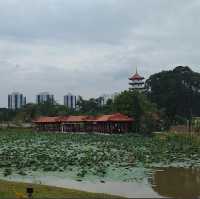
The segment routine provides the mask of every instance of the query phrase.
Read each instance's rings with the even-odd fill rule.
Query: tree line
[[[0,122],[9,121],[17,121],[30,122],[35,118],[41,116],[73,115],[77,115],[81,114],[86,115],[90,115],[109,114],[117,112],[123,113],[134,118],[135,120],[133,128],[134,131],[142,131],[147,132],[149,131],[166,129],[175,124],[183,124],[193,116],[200,116],[200,73],[195,72],[186,66],[178,66],[172,70],[164,71],[151,75],[146,82],[146,91],[142,93],[130,89],[121,92],[114,100],[109,99],[105,105],[101,106],[101,98],[92,98],[88,100],[82,98],[77,102],[78,109],[68,109],[66,106],[58,104],[53,104],[49,102],[41,104],[35,104],[29,103],[22,108],[15,111],[7,109],[0,109]]]

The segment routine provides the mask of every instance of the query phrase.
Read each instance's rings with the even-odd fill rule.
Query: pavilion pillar
[[[64,130],[64,126],[61,122],[61,131],[63,134]]]
[[[129,124],[127,122],[125,125],[125,131],[128,132],[128,128]]]

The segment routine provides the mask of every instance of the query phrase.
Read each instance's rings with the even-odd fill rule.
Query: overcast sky
[[[7,94],[13,91],[18,91],[24,93],[27,97],[27,101],[35,101],[35,96],[38,92],[47,91],[53,93],[58,101],[62,102],[63,95],[69,92],[85,97],[85,98],[98,96],[104,93],[111,93],[121,91],[128,88],[128,78],[135,72],[135,68],[138,67],[139,72],[146,77],[153,73],[173,68],[178,65],[188,65],[195,71],[200,72],[200,0],[0,0],[0,106],[3,107],[7,106]]]

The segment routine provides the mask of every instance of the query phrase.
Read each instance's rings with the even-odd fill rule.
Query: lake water
[[[36,175],[20,177],[19,175],[14,175],[4,179],[15,181],[19,181],[44,184],[56,186],[60,187],[77,189],[85,191],[113,194],[114,195],[119,195],[127,197],[136,198],[140,197],[141,198],[173,198],[200,198],[200,168],[193,169],[191,168],[180,168],[170,167],[168,168],[159,168],[153,169],[153,172],[146,178],[138,182],[137,181],[129,182],[111,181],[107,181],[103,183],[92,181],[86,181],[80,182],[66,178],[64,175]]]
[[[181,199],[188,198],[200,198],[200,168],[193,169],[189,168],[176,168],[170,167],[172,168],[166,168],[155,171],[154,175],[152,177],[149,181],[151,185],[153,190],[160,195],[165,197],[178,198],[183,198]]]

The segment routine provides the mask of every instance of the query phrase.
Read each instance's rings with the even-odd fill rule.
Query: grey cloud
[[[117,43],[125,39],[130,33],[133,30],[137,31],[142,26],[146,26],[154,27],[150,24],[155,24],[155,26],[159,26],[166,22],[169,17],[176,18],[176,13],[180,14],[180,10],[188,6],[187,1],[169,1],[157,1],[159,0],[150,1],[144,0],[139,3],[135,0],[110,0],[106,1],[98,0],[94,1],[90,0],[81,1],[83,0],[68,1],[62,0],[42,0],[44,1],[37,0],[33,1],[17,0],[9,0],[7,1],[0,1],[0,8],[1,13],[0,24],[1,22],[0,31],[0,35],[4,36],[4,37],[24,40],[35,39],[45,39],[60,40],[67,43],[70,42],[106,42]]]
[[[7,38],[22,39],[43,39],[50,38],[53,40],[60,40],[68,42],[88,42],[92,41],[99,42],[110,42],[118,40],[127,35],[129,28],[131,30],[130,23],[136,23],[137,21],[130,13],[125,10],[124,6],[117,6],[116,1],[83,1],[79,0],[73,1],[58,0],[28,1],[20,0],[22,1],[14,1],[14,3],[10,0],[6,3],[3,1],[0,5],[1,16],[0,20],[1,24],[0,31],[1,35]]]
[[[27,95],[29,101],[35,101],[35,96],[38,92],[47,90],[53,93],[57,96],[58,101],[62,102],[62,96],[69,91],[88,97],[94,97],[103,93],[110,93],[128,88],[128,77],[135,72],[136,65],[141,74],[146,77],[155,72],[170,69],[178,65],[188,65],[200,73],[199,62],[200,64],[199,51],[200,17],[199,13],[200,3],[198,0],[170,0],[139,0],[67,0],[1,0],[0,5],[0,87],[1,93],[0,100],[0,105],[6,106],[8,93],[17,90]]]

